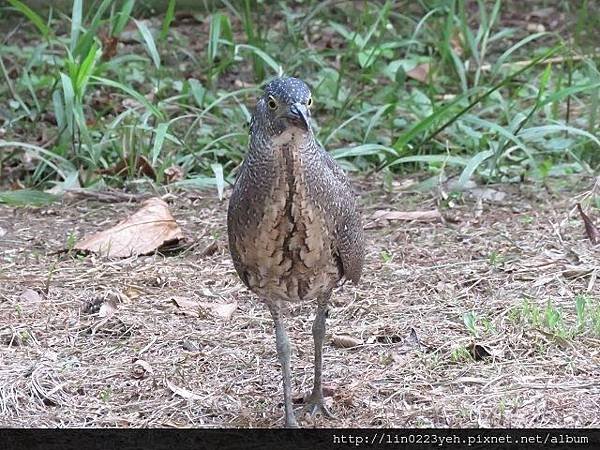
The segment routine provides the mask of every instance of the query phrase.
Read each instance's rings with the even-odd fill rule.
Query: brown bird
[[[235,268],[244,284],[266,303],[274,320],[277,354],[282,368],[286,426],[298,427],[292,406],[291,389],[290,346],[281,313],[285,303],[316,302],[317,310],[312,329],[315,349],[313,389],[305,408],[312,415],[319,412],[328,417],[333,417],[324,404],[322,385],[322,350],[330,298],[333,288],[346,278],[357,284],[361,275],[364,258],[364,240],[362,224],[354,193],[347,177],[334,160],[315,139],[310,123],[310,112],[313,101],[308,85],[296,78],[277,78],[267,84],[255,108],[250,127],[249,149],[235,184],[228,208],[228,226],[229,246]]]

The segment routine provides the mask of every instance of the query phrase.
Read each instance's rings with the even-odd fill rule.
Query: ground
[[[368,238],[365,272],[359,286],[347,284],[335,293],[325,344],[325,393],[337,420],[301,418],[304,426],[600,427],[600,344],[599,247],[591,245],[574,205],[589,192],[594,180],[567,180],[551,185],[495,186],[473,194],[411,193],[408,179],[394,184],[386,191],[371,176],[354,179],[361,192]],[[114,260],[58,252],[73,238],[108,227],[139,208],[139,203],[106,203],[73,197],[50,207],[19,209],[0,207],[0,426],[85,427],[275,427],[283,424],[281,379],[275,351],[272,322],[266,308],[246,290],[236,276],[227,249],[225,221],[226,200],[219,201],[213,191],[169,194],[170,209],[187,237],[186,250],[159,255]],[[313,348],[310,327],[315,307],[308,305],[290,310],[287,323],[293,346],[293,393],[300,408],[303,394],[311,389]],[[401,211],[430,210],[438,207],[444,219],[430,222],[372,221],[373,214],[384,209]],[[198,300],[204,305],[238,303],[231,317],[211,308],[186,310],[180,306]],[[101,318],[100,305],[112,304],[113,313]]]

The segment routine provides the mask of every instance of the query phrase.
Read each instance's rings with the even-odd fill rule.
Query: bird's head
[[[276,78],[265,86],[263,95],[258,100],[252,121],[252,127],[258,126],[274,137],[279,135],[290,128],[295,127],[307,132],[311,131],[310,118],[310,108],[312,104],[312,98],[310,90],[306,84],[300,79],[290,77],[288,78]]]

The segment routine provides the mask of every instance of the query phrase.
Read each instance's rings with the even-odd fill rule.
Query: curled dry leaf
[[[582,208],[580,203],[577,203],[577,207],[580,215],[584,223],[586,234],[587,236],[594,245],[600,242],[600,230],[597,228],[588,215],[585,214]]]
[[[186,399],[193,400],[201,400],[204,398],[190,391],[183,388],[179,387],[172,383],[168,380],[166,380],[166,384],[169,389],[175,394],[180,396]]]
[[[148,374],[152,375],[154,373],[153,369],[149,363],[141,359],[139,359],[134,362],[133,367],[132,374],[134,378],[144,378]]]
[[[42,299],[39,293],[33,289],[27,288],[20,294],[19,298],[24,301],[33,303],[36,302],[40,302]]]
[[[467,348],[472,357],[475,361],[479,361],[491,357],[497,358],[502,357],[502,352],[491,348],[486,345],[475,343],[471,343]]]
[[[332,338],[332,342],[333,346],[340,348],[350,348],[362,345],[365,343],[362,339],[354,337],[350,335],[344,334],[334,335]]]
[[[81,240],[75,244],[74,248],[81,251],[94,252],[104,256],[113,257],[128,257],[134,255],[144,255],[152,253],[164,245],[176,242],[183,237],[182,231],[170,213],[167,204],[159,198],[155,197],[144,201],[141,208],[135,213],[112,228],[92,235]]]

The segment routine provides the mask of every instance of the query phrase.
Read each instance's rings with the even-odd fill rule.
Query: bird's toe
[[[329,419],[338,419],[329,409],[326,405],[323,396],[317,396],[311,395],[303,408],[303,414],[308,414],[312,418],[319,414],[320,414]]]

